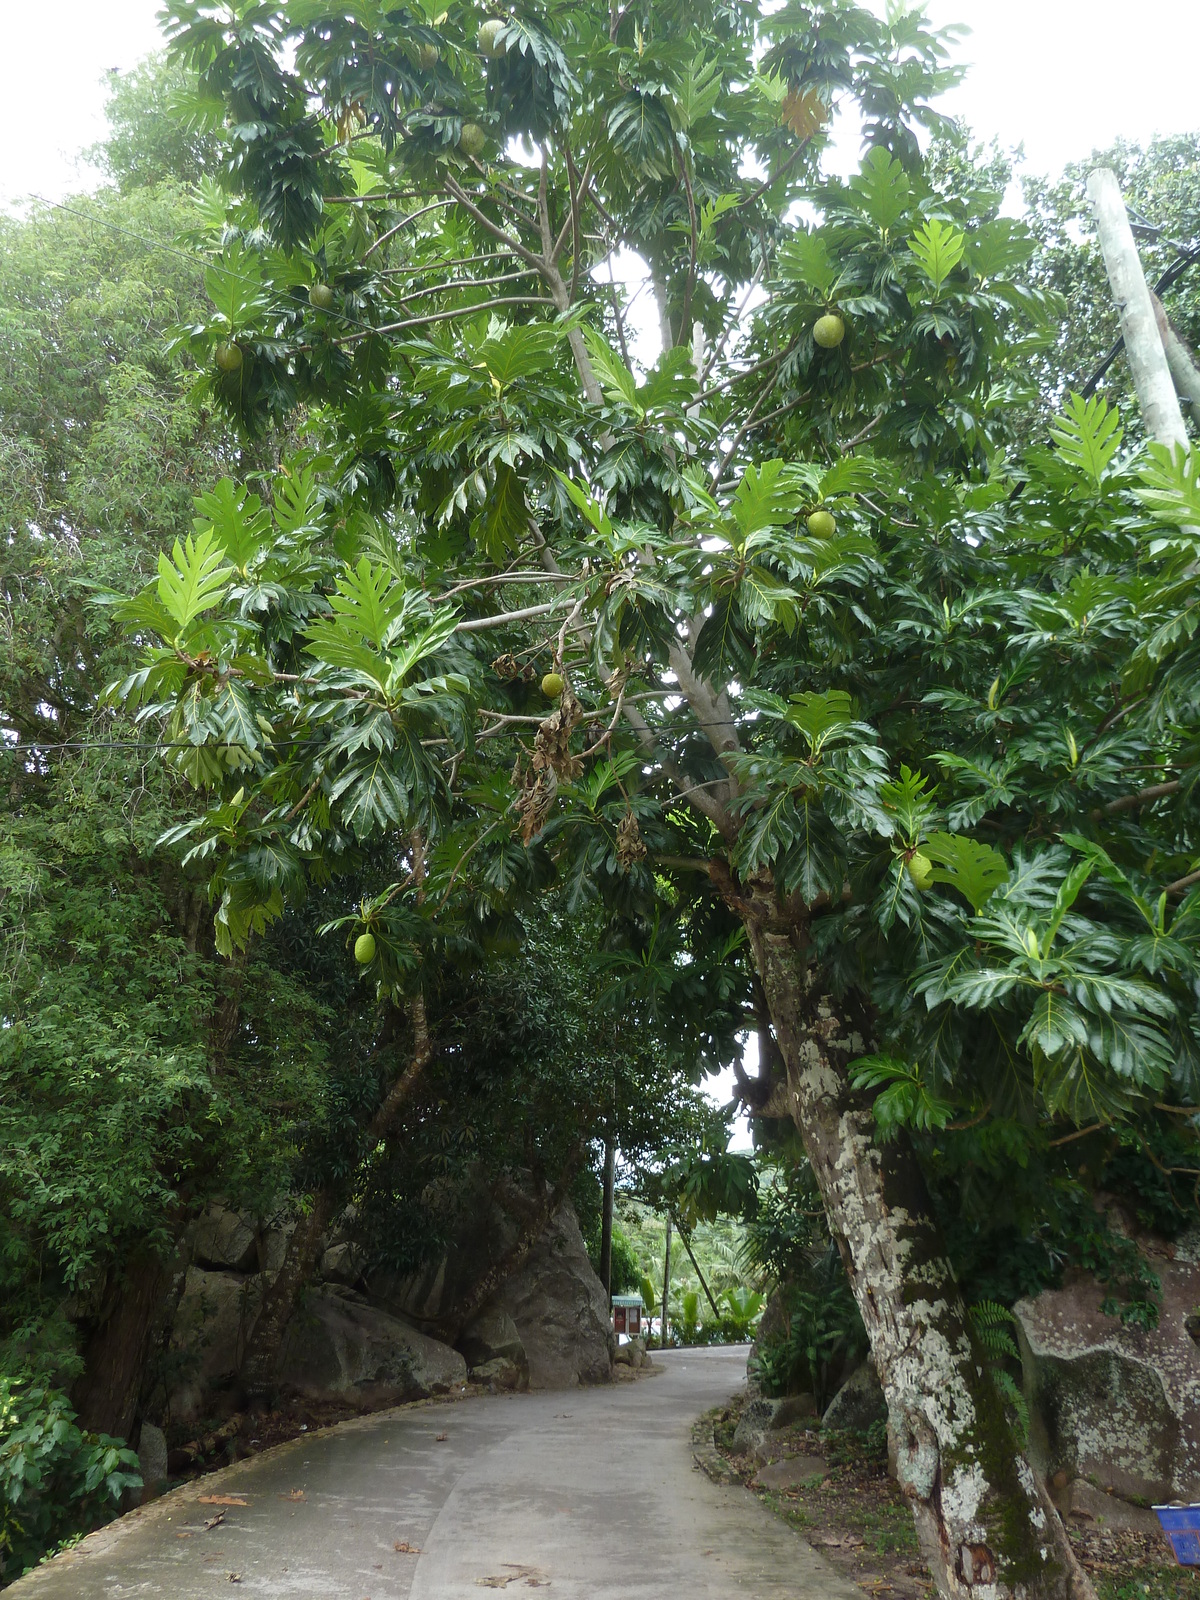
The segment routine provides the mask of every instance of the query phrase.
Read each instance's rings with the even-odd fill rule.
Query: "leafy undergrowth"
[[[829,1561],[871,1595],[923,1600],[935,1592],[931,1576],[920,1556],[910,1511],[888,1471],[883,1437],[845,1433],[829,1434],[800,1422],[771,1436],[771,1455],[777,1458],[805,1456],[824,1463],[795,1486],[768,1488],[758,1480],[764,1464],[758,1456],[735,1452],[732,1439],[745,1401],[741,1396],[713,1416],[713,1439],[718,1450],[753,1491]],[[1099,1600],[1200,1600],[1200,1571],[1175,1566],[1168,1543],[1161,1536],[1071,1523],[1068,1528],[1074,1549],[1095,1584]]]
[[[1115,1534],[1111,1535],[1081,1534],[1071,1529],[1072,1543],[1093,1580],[1100,1600],[1195,1600],[1200,1594],[1200,1570],[1175,1566],[1153,1537],[1135,1534]],[[1108,1549],[1095,1548],[1091,1556],[1087,1547],[1108,1544]]]
[[[908,1600],[923,1600],[935,1590],[919,1552],[911,1515],[887,1469],[886,1454],[877,1441],[848,1434],[825,1434],[800,1422],[771,1436],[772,1455],[819,1457],[825,1466],[794,1487],[766,1488],[757,1479],[763,1464],[756,1456],[735,1453],[732,1441],[743,1403],[737,1399],[714,1419],[714,1443],[751,1489],[835,1567],[870,1593]]]

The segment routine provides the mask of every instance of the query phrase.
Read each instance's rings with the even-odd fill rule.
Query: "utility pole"
[[[606,1140],[603,1179],[602,1224],[600,1259],[600,1277],[606,1294],[611,1300],[612,1288],[612,1242],[615,1182],[615,1162],[616,1146],[615,1139],[610,1135]]]
[[[669,1213],[666,1225],[663,1289],[661,1312],[660,1348],[666,1348],[668,1325],[668,1312],[671,1260],[672,1221]]]
[[[1097,167],[1088,175],[1087,192],[1096,218],[1099,240],[1113,296],[1118,308],[1125,347],[1147,435],[1172,450],[1177,444],[1188,450],[1189,442],[1150,292],[1136,247],[1118,182],[1112,170]]]
[[[1170,323],[1162,303],[1152,291],[1151,298],[1170,373],[1181,402],[1187,402],[1192,408],[1193,416],[1200,415],[1200,369],[1192,353]]]

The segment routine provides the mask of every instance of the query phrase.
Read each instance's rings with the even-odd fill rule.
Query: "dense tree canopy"
[[[534,1171],[554,1195],[612,1134],[702,1194],[717,1185],[716,1138],[685,1087],[758,1029],[762,1070],[741,1092],[759,1116],[795,1122],[888,1397],[899,1472],[933,1569],[950,1585],[984,1549],[1002,1593],[1088,1593],[1022,1456],[947,1263],[947,1243],[969,1289],[1011,1299],[1070,1252],[1105,1272],[1129,1315],[1153,1316],[1152,1284],[1090,1217],[1095,1187],[1112,1182],[1167,1227],[1195,1211],[1187,1184],[1197,1092],[1196,545],[1200,495],[1194,459],[1133,446],[1138,419],[1069,392],[1110,338],[1096,257],[1074,254],[1069,190],[1035,185],[1027,223],[1000,216],[1001,167],[971,160],[933,103],[954,75],[946,45],[913,13],[878,18],[855,4],[531,5],[512,12],[185,0],[168,13],[175,63],[115,86],[112,192],[4,229],[1,420],[10,626],[4,631],[6,1038],[8,1332],[19,1337],[86,1282],[94,1336],[125,1260],[161,1257],[207,1195],[296,1185],[312,1204],[252,1349],[263,1374],[333,1209],[359,1201],[381,1258],[410,1265],[435,1248],[480,1165]],[[1184,238],[1195,162],[1184,147],[1130,158],[1128,179]],[[649,370],[630,362],[634,297],[610,272],[617,251],[640,256],[663,347]],[[846,182],[821,171],[832,110],[862,114],[864,162]],[[1030,1218],[1052,1218],[1053,1240],[1025,1240]],[[1168,307],[1192,331],[1185,279]],[[1049,439],[1029,408],[1054,402]]]
[[[310,1189],[360,1203],[366,1254],[376,1262],[419,1261],[438,1249],[455,1193],[514,1170],[593,1199],[598,1136],[616,1123],[632,1151],[723,1123],[701,1110],[681,1048],[664,1065],[653,1031],[614,1018],[602,1037],[583,1002],[608,977],[594,971],[600,929],[572,926],[556,950],[549,922],[496,918],[486,927],[451,919],[422,948],[435,1042],[428,1080],[407,1121],[364,1150],[362,1142],[410,1038],[337,939],[317,932],[404,869],[387,842],[377,840],[234,961],[218,956],[202,864],[186,864],[159,843],[192,815],[187,787],[136,722],[97,707],[103,683],[132,669],[138,654],[96,592],[135,589],[153,573],[160,542],[188,536],[194,501],[228,472],[273,477],[286,429],[241,441],[213,405],[192,395],[197,373],[185,352],[166,349],[173,328],[203,315],[204,261],[194,246],[206,196],[189,188],[211,165],[212,141],[168,112],[186,99],[186,77],[158,62],[113,83],[112,136],[98,155],[113,185],[0,223],[0,497],[5,541],[0,683],[4,801],[0,822],[0,932],[4,993],[0,1056],[0,1363],[30,1444],[67,1406],[46,1382],[71,1387],[85,1427],[129,1434],[157,1387],[190,1226],[214,1197],[263,1217],[304,1206]],[[66,1487],[78,1462],[63,1455],[60,1508],[12,1510],[28,1533],[14,1546],[0,1523],[0,1573],[5,1576],[100,1505]],[[20,1452],[0,1464],[0,1503],[19,1476]],[[728,1056],[737,1017],[711,1022]],[[81,1480],[93,1446],[76,1434]],[[122,1491],[126,1461],[111,1469],[112,1497]]]
[[[433,21],[388,8],[195,4],[172,12],[174,48],[224,115],[222,174],[229,204],[208,206],[210,310],[186,336],[211,394],[246,435],[302,418],[302,447],[272,484],[223,483],[201,500],[196,530],[121,617],[152,646],[115,698],[162,722],[180,766],[211,802],[178,836],[210,871],[225,948],[233,949],[382,836],[428,840],[430,866],[362,904],[380,991],[400,997],[447,914],[491,928],[550,880],[608,915],[616,997],[697,1021],[704,1050],[715,1004],[760,1021],[767,1075],[746,1092],[795,1116],[849,1271],[891,1407],[901,1475],[934,1565],[982,1542],[1009,1589],[1037,1574],[1038,1593],[1084,1592],[1067,1550],[1036,1550],[1040,1508],[987,1380],[980,1380],[958,1291],[913,1299],[945,1256],[922,1186],[949,1150],[993,1169],[1047,1157],[1062,1136],[1128,1121],[1144,1141],[1196,1092],[1193,567],[1197,485],[1188,461],[1122,451],[1122,422],[1102,402],[1066,397],[1049,443],[1019,453],[1007,376],[1049,344],[1059,303],[1028,269],[1036,240],[970,162],[923,166],[917,130],[942,127],[929,101],[950,79],[944,45],[912,14],[880,21],[854,5],[528,9],[496,19],[461,5]],[[605,268],[620,247],[640,252],[659,314],[664,354],[645,374],[628,365],[628,308]],[[847,183],[820,175],[829,108],[842,98],[862,107],[865,161]]]

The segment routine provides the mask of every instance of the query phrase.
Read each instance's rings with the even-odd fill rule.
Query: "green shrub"
[[[823,1255],[807,1265],[783,1290],[788,1321],[786,1334],[760,1343],[750,1364],[764,1394],[771,1396],[811,1392],[822,1412],[845,1375],[867,1352],[867,1338],[835,1246],[829,1246]]]
[[[137,1455],[116,1438],[81,1431],[66,1396],[56,1389],[0,1375],[0,1584],[10,1583],[65,1540],[86,1532],[116,1515],[124,1490],[141,1486]]]

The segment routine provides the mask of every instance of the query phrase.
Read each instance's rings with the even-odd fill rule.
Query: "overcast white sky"
[[[1200,60],[1200,2],[1194,0],[1004,0],[928,0],[934,24],[965,23],[973,30],[960,46],[961,58],[972,65],[966,83],[946,100],[946,108],[966,118],[980,137],[997,136],[1005,147],[1024,145],[1029,168],[1049,173],[1122,135],[1142,142],[1154,134],[1193,131],[1200,123],[1197,65]],[[8,69],[0,112],[0,204],[39,194],[51,200],[95,181],[79,164],[79,153],[103,134],[104,74],[108,68],[126,70],[160,43],[154,19],[160,0],[8,0],[4,5]],[[732,1079],[717,1083],[717,1092],[728,1099]]]
[[[963,22],[973,31],[962,47],[963,58],[973,64],[969,79],[947,102],[985,136],[998,135],[1005,145],[1024,143],[1030,167],[1049,172],[1120,135],[1143,140],[1156,132],[1187,132],[1200,122],[1196,72],[1200,54],[1200,5],[1194,0],[1143,0],[1135,5],[1115,0],[931,0],[929,11],[934,23]],[[10,0],[4,7],[8,69],[0,116],[0,202],[37,192],[55,199],[81,183],[78,153],[103,133],[103,71],[114,66],[124,71],[159,43],[155,20],[159,0]],[[53,72],[53,90],[47,93],[47,69]]]

